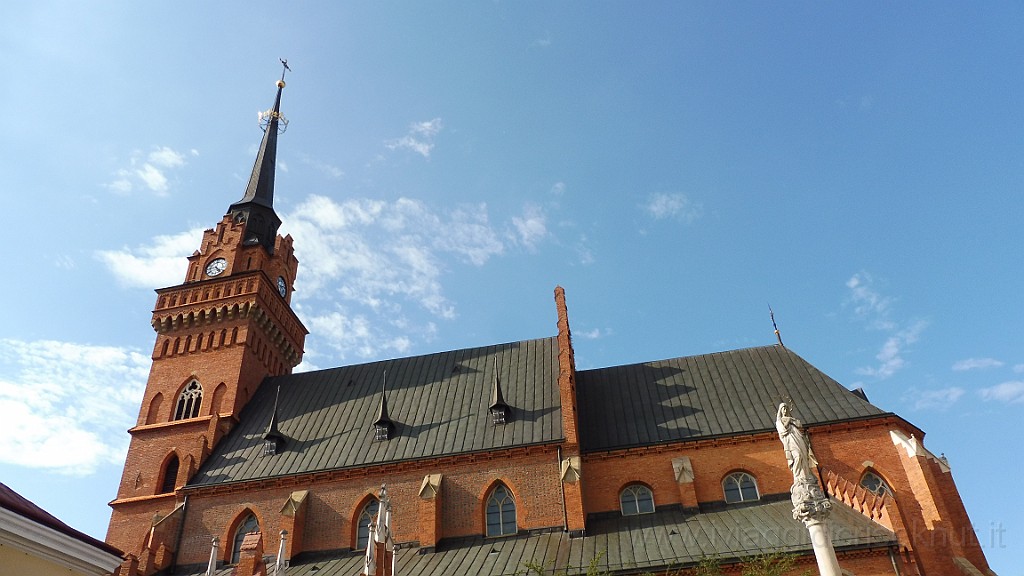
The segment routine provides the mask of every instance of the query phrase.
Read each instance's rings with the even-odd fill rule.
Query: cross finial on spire
[[[283,67],[281,79],[282,80],[280,80],[283,84],[286,71],[291,71],[289,66],[288,65],[287,59],[279,59]]]

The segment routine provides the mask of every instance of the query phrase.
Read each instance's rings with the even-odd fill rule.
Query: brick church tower
[[[144,574],[170,565],[174,551],[166,549],[164,534],[178,530],[184,513],[185,499],[174,493],[192,476],[220,438],[238,422],[237,416],[265,377],[287,374],[301,361],[306,330],[289,305],[298,267],[290,236],[277,235],[281,221],[273,207],[277,139],[288,123],[279,111],[285,80],[283,72],[272,109],[260,115],[264,136],[243,198],[232,204],[216,227],[205,231],[199,248],[189,258],[184,283],[159,290],[151,324],[157,334],[152,356],[153,361],[136,426],[129,431],[132,437],[116,499],[110,503],[113,509],[106,540],[136,557]]]

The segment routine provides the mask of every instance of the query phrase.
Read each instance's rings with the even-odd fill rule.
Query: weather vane
[[[780,332],[774,318],[774,313],[769,303],[768,308],[769,306],[770,317],[774,330],[774,334],[776,335],[778,342],[781,347],[785,347],[782,341]]]
[[[259,112],[258,117],[260,126],[265,132],[272,123],[276,126],[279,134],[285,132],[288,125],[288,120],[279,112],[281,93],[286,84],[284,80],[286,72],[291,71],[286,59],[279,59],[283,67],[281,78],[276,83],[278,90],[276,100],[273,108],[269,110]]]

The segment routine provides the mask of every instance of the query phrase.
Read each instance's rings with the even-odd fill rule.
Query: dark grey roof
[[[563,439],[557,382],[557,340],[549,338],[425,355],[265,379],[240,416],[240,423],[218,444],[189,485],[205,485],[351,467],[557,441]],[[506,402],[512,407],[511,420],[503,426],[492,426],[489,413],[495,366],[499,372]],[[390,441],[373,442],[373,428],[386,370],[389,417],[395,425]],[[262,456],[263,437],[271,420],[275,391],[280,386],[277,427],[285,439],[281,451],[275,456]]]
[[[399,549],[396,561],[398,575],[447,576],[453,574],[471,574],[485,576],[505,576],[523,572],[526,562],[573,574],[585,574],[592,559],[601,553],[598,568],[611,571],[628,571],[692,565],[705,556],[716,556],[725,561],[776,551],[809,555],[812,549],[807,529],[792,518],[792,504],[787,500],[741,506],[730,506],[714,512],[688,513],[675,509],[640,516],[611,518],[589,522],[586,537],[570,539],[566,533],[560,532],[493,539],[475,538],[442,543],[436,551],[421,554],[418,548]],[[848,507],[833,500],[833,511],[829,519],[833,544],[838,551],[874,546],[885,546],[896,543],[895,534]],[[287,576],[351,576],[362,568],[363,556],[357,552],[331,558],[295,562],[287,571]],[[230,569],[224,569],[217,576],[229,574]],[[393,521],[402,522],[400,515]]]
[[[794,413],[805,425],[878,416],[884,412],[848,390],[788,349],[780,346],[769,346],[577,372],[577,392],[580,426],[581,449],[585,452],[649,445],[680,440],[773,430],[775,414],[780,400],[792,401]],[[629,423],[612,426],[608,423]]]

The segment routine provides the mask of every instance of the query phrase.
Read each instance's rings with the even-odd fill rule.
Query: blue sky
[[[0,26],[5,136],[0,142],[4,210],[0,232],[11,277],[0,305],[0,404],[11,434],[0,446],[0,480],[79,529],[102,538],[150,362],[153,289],[182,281],[186,257],[243,191],[260,137],[255,113],[271,105],[281,56],[291,64],[282,110],[292,123],[280,141],[276,205],[301,261],[294,306],[310,330],[304,369],[546,336],[555,333],[554,286],[566,287],[579,367],[587,368],[772,344],[769,302],[789,347],[848,387],[863,387],[872,401],[927,431],[926,446],[946,456],[993,568],[1002,574],[1020,573],[1011,552],[1024,544],[1024,504],[1013,496],[1024,434],[1015,426],[1024,405],[1024,363],[1021,259],[1024,169],[1024,9],[1013,3],[442,2],[438,3],[36,3],[8,6]]]

